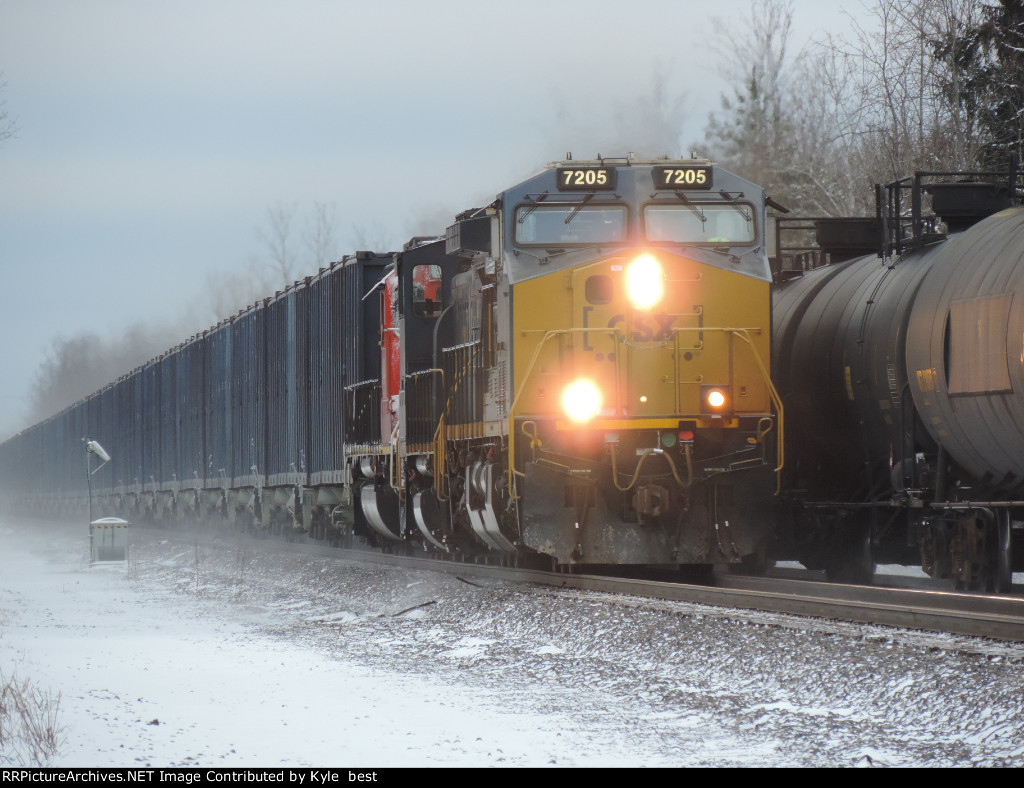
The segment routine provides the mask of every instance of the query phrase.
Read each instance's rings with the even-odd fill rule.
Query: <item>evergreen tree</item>
[[[730,27],[719,50],[724,59],[723,73],[735,83],[733,97],[721,96],[722,112],[709,118],[705,136],[714,158],[749,179],[763,186],[771,193],[784,189],[792,171],[790,156],[794,134],[788,111],[792,102],[789,86],[790,65],[787,54],[793,12],[791,3],[784,0],[763,0],[751,3],[749,17],[744,27]]]
[[[967,111],[974,114],[982,134],[982,142],[978,151],[978,163],[984,168],[1001,168],[1006,166],[1010,154],[1015,153],[1020,157],[1024,151],[1024,29],[1024,0],[999,0],[998,4],[981,6],[981,21],[960,35],[935,42],[937,55],[954,66],[954,70],[964,76],[960,81],[944,85],[945,93]]]

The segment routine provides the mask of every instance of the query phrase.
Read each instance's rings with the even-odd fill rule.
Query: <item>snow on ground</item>
[[[66,745],[51,766],[94,766],[715,766],[1024,765],[1024,711],[1020,700],[1024,646],[858,625],[847,625],[563,590],[542,590],[371,566],[276,551],[264,543],[230,537],[200,540],[171,532],[135,532],[128,563],[88,566],[88,536],[82,526],[8,521],[0,525],[0,672],[28,678],[60,695]]]
[[[881,564],[875,566],[874,571],[875,576],[902,577],[925,579],[930,577],[920,567],[895,564],[888,565]],[[793,561],[780,561],[775,563],[775,567],[786,569],[804,569],[803,564]],[[1012,573],[1011,580],[1012,585],[1024,585],[1024,573]],[[950,580],[949,589],[953,591],[953,584]]]

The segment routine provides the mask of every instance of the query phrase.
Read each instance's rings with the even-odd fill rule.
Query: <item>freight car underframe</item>
[[[267,532],[283,535],[303,530],[303,505],[310,493],[314,495],[312,503],[329,501],[339,491],[331,487],[307,488],[302,481],[264,485],[258,479],[236,487],[226,480],[215,486],[168,484],[164,486],[153,483],[142,486],[116,488],[109,492],[100,491],[93,495],[94,509],[130,520],[170,526],[224,523],[257,533]],[[47,497],[36,501],[23,500],[14,503],[15,510],[74,516],[88,510],[88,497],[81,494]]]
[[[917,564],[932,578],[952,580],[957,590],[980,590],[999,593],[1010,592],[1013,571],[1024,571],[1024,500],[925,501],[910,490],[888,502],[789,501],[783,506],[777,536],[808,569],[824,569],[830,579],[841,582],[870,583],[877,563]]]

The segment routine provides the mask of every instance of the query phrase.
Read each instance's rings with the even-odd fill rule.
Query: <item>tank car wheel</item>
[[[1011,590],[1012,582],[1012,546],[1011,519],[1009,509],[1004,507],[997,511],[995,522],[995,545],[993,571],[989,591],[999,594],[1007,593]]]
[[[867,585],[872,583],[875,567],[871,551],[871,529],[869,523],[857,523],[850,526],[846,533],[837,533],[835,549],[827,558],[826,569],[826,576],[829,581],[846,584]]]

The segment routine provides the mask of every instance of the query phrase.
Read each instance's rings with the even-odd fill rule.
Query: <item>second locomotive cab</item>
[[[381,378],[350,392],[345,414],[360,438],[345,442],[357,532],[374,532],[388,542],[412,542],[447,552],[480,550],[549,556],[554,564],[734,564],[761,555],[766,541],[764,514],[775,492],[782,451],[770,370],[770,272],[765,243],[765,195],[761,188],[706,161],[600,160],[559,162],[503,193],[489,207],[462,213],[443,240],[413,239],[379,282]]]

